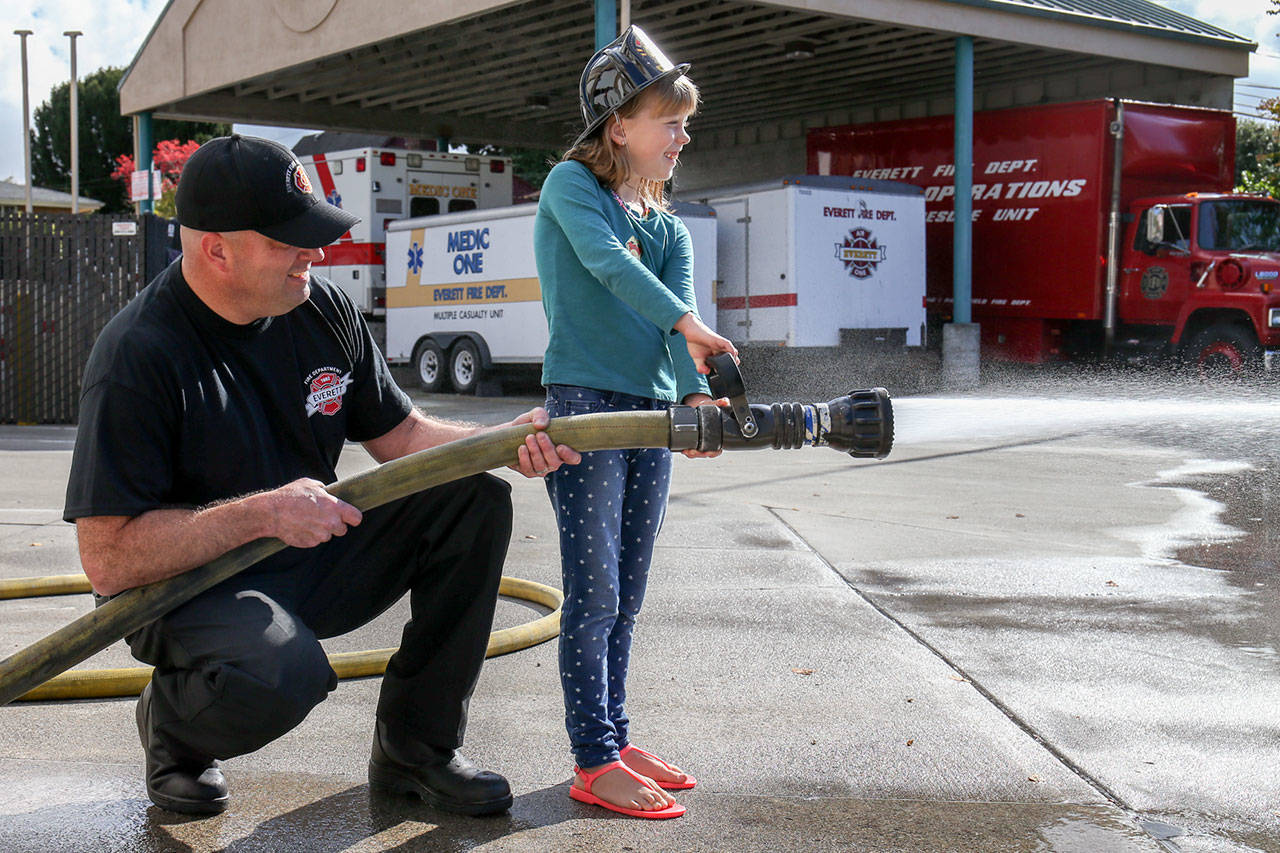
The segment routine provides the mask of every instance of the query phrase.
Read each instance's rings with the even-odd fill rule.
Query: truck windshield
[[[1270,201],[1258,200],[1207,201],[1201,205],[1199,218],[1198,241],[1202,249],[1213,251],[1280,251],[1280,204]]]

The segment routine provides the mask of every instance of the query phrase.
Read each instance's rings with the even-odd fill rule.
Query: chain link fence
[[[93,343],[104,325],[168,263],[168,222],[154,215],[124,216],[49,214],[0,209],[0,423],[75,423],[83,370]]]

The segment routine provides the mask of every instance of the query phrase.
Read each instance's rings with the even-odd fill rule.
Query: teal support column
[[[135,115],[137,152],[136,169],[148,172],[148,198],[140,203],[140,210],[144,213],[150,213],[154,211],[154,200],[150,196],[152,189],[152,182],[150,178],[150,172],[153,164],[152,155],[154,147],[152,114],[149,110]]]
[[[953,264],[953,322],[966,324],[971,322],[972,282],[972,207],[973,141],[973,39],[969,36],[959,36],[955,41],[954,205]]]
[[[438,136],[436,139],[436,150],[447,154],[449,150],[449,140],[447,136]]]
[[[601,49],[614,40],[617,36],[617,17],[615,0],[595,0],[595,50]]]
[[[967,35],[955,39],[954,166],[953,298],[952,322],[943,326],[942,357],[942,379],[948,387],[961,389],[978,387],[980,379],[980,326],[972,322],[972,196],[973,170],[973,39]]]

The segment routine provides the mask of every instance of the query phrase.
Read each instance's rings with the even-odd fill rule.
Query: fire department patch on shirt
[[[337,414],[342,408],[343,397],[351,382],[351,373],[340,374],[337,368],[330,366],[315,369],[305,380],[306,390],[305,404],[307,417],[319,413],[328,417]]]
[[[640,258],[642,253],[640,246],[634,236],[626,241],[626,247],[631,254],[636,258]]]

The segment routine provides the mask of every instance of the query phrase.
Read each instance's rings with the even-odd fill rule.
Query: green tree
[[[560,159],[556,151],[541,149],[511,148],[508,154],[513,159],[513,170],[537,190],[541,188],[551,168]]]
[[[120,155],[131,155],[133,150],[132,120],[120,114],[118,84],[124,72],[121,68],[107,67],[89,74],[80,81],[78,104],[79,142],[79,185],[81,195],[104,201],[103,212],[126,212],[131,209],[124,187],[111,177]],[[64,82],[53,89],[48,99],[34,111],[31,145],[33,182],[37,185],[66,192],[70,192],[70,83]],[[154,120],[153,138],[202,141],[230,132],[230,126],[225,124]]]
[[[512,158],[512,170],[535,189],[540,189],[551,168],[559,159],[559,154],[553,150],[516,147],[507,147],[487,144],[477,147],[476,153],[485,156],[508,156]]]
[[[1280,128],[1272,123],[1242,119],[1237,123],[1236,138],[1235,184],[1238,191],[1264,193],[1280,198]]]
[[[1237,191],[1264,193],[1280,199],[1280,128],[1269,122],[1262,122],[1245,119],[1237,123],[1235,176]],[[1273,116],[1280,121],[1280,98],[1271,98],[1260,102],[1259,111]],[[1267,15],[1280,15],[1280,0],[1270,0],[1271,7],[1267,11]]]

